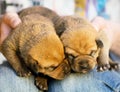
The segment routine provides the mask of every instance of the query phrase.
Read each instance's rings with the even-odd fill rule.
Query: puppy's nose
[[[88,60],[81,60],[79,63],[79,64],[82,69],[86,69],[89,68]]]

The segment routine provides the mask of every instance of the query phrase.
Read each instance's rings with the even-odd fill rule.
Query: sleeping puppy
[[[31,72],[36,75],[35,82],[36,86],[40,89],[42,90],[46,90],[48,89],[47,84],[47,78],[43,76],[48,76],[53,78],[56,79],[62,79],[69,74],[70,70],[67,60],[65,60],[64,51],[63,45],[56,33],[52,22],[48,19],[45,17],[41,16],[41,15],[36,13],[35,15],[34,13],[32,14],[26,15],[21,17],[22,23],[17,26],[18,27],[14,29],[7,38],[2,44],[1,46],[1,50],[4,56],[6,57],[10,64],[19,76],[26,77],[31,75]]]
[[[75,72],[78,72],[85,73],[95,68],[96,64],[98,64],[98,71],[103,71],[112,68],[118,67],[118,64],[116,63],[111,62],[109,59],[109,51],[110,45],[108,40],[103,30],[98,33],[88,21],[83,18],[82,18],[75,16],[66,16],[64,17],[63,17],[59,20],[58,21],[56,26],[56,30],[58,30],[60,37],[60,38],[63,43],[65,50],[66,56],[68,57],[68,61],[70,62],[72,70]]]

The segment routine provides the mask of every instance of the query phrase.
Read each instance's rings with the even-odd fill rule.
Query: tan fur
[[[62,79],[67,76],[70,72],[70,70],[68,62],[65,60],[64,51],[63,45],[56,33],[54,27],[53,22],[52,24],[51,20],[46,17],[41,16],[40,13],[32,13],[28,15],[27,16],[27,12],[24,17],[24,14],[21,10],[21,14],[23,14],[21,17],[22,23],[18,25],[19,26],[15,29],[11,33],[3,43],[1,46],[2,48],[1,47],[2,52],[19,76],[30,76],[31,72],[30,70],[32,70],[35,74],[39,75],[39,73],[41,73],[50,77],[57,79]],[[45,84],[45,88],[43,84],[42,84],[36,85],[41,89],[43,90],[47,90],[47,85],[46,81],[43,80]],[[42,86],[41,85],[44,87],[40,88]],[[29,11],[31,10],[30,8]]]
[[[66,17],[62,17],[59,21],[58,19],[58,24],[56,26],[56,30],[57,30],[62,33],[58,34],[60,35],[61,42],[62,41],[65,48],[65,53],[67,54],[69,62],[71,63],[71,67],[73,71],[78,72],[86,73],[87,72],[94,68],[96,65],[97,63],[98,65],[98,70],[101,71],[109,69],[114,66],[114,68],[117,64],[115,63],[111,65],[111,63],[109,61],[109,50],[110,46],[109,41],[103,30],[102,30],[99,32],[96,31],[90,23],[90,22],[83,18],[82,18],[75,16],[64,16]],[[102,46],[103,45],[105,46]]]
[[[63,46],[64,44],[65,52],[66,56],[70,63],[73,70],[73,71],[78,72],[86,73],[87,72],[94,68],[97,62],[97,57],[98,59],[98,65],[99,70],[103,69],[103,70],[110,68],[106,65],[109,65],[113,67],[114,68],[117,64],[112,62],[112,63],[108,61],[109,47],[109,41],[106,40],[106,36],[102,30],[99,34],[96,31],[91,25],[88,21],[82,18],[68,16],[64,17],[61,17],[51,10],[43,7],[37,6],[36,6],[34,7],[27,8],[18,13],[21,19],[22,19],[22,23],[13,31],[11,33],[7,39],[6,39],[2,45],[2,52],[6,57],[12,66],[20,76],[29,76],[31,72],[28,68],[28,67],[33,71],[36,73],[40,73],[45,74],[42,76],[38,75],[35,79],[35,83],[38,88],[43,90],[47,90],[48,89],[47,84],[47,79],[44,75],[47,75],[53,78],[57,79],[61,79],[68,75],[70,71],[70,68],[68,62],[65,58],[64,53]],[[100,39],[103,43],[104,47],[102,49],[101,46],[101,42],[99,42]],[[56,34],[60,35],[60,40]],[[56,29],[56,33],[55,32],[55,28]]]
[[[70,16],[65,17],[61,17],[54,12],[48,9],[41,7],[31,7],[26,9],[21,12],[20,13],[20,17],[27,14],[34,13],[38,13],[50,19],[54,24],[55,29],[57,34],[60,35],[62,34],[62,36],[60,37],[64,45],[66,53],[71,54],[75,56],[77,56],[79,55],[83,57],[84,58],[91,53],[95,53],[94,57],[89,60],[88,64],[90,65],[90,69],[87,70],[89,70],[93,69],[95,66],[97,62],[96,60],[98,57],[98,53],[100,58],[99,57],[98,62],[99,66],[103,66],[109,64],[108,60],[109,48],[109,43],[106,39],[102,32],[98,33],[96,31],[86,19]],[[95,40],[100,39],[104,41],[102,41],[105,45],[100,54],[99,53],[100,49],[97,45],[95,41]],[[79,66],[75,64],[75,66],[79,67]],[[102,33],[103,37],[101,35]],[[30,9],[31,11],[28,10]],[[64,32],[63,34],[61,33]],[[104,40],[105,38],[105,42]],[[76,69],[75,70],[76,72]]]
[[[98,48],[95,40],[97,36],[97,33],[95,29],[91,26],[89,25],[91,24],[84,19],[76,17],[70,16],[65,16],[67,17],[63,17],[63,21],[65,24],[64,23],[65,29],[65,30],[60,37],[62,41],[65,48],[65,52],[69,55],[73,55],[73,57],[77,57],[73,60],[75,61],[70,61],[72,69],[76,72],[80,72],[85,73],[94,68],[97,62],[96,59],[98,56]],[[95,51],[97,53],[93,56],[95,57],[91,57],[90,54],[93,52],[91,51]],[[84,68],[86,69],[82,69],[82,67]],[[84,63],[85,61],[85,65]]]

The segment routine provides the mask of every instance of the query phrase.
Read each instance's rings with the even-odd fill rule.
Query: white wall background
[[[112,21],[119,22],[120,24],[120,0],[108,0],[106,8],[106,12],[109,14]]]

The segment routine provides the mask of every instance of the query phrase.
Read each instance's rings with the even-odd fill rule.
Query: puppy
[[[26,15],[21,17],[22,23],[18,25],[18,27],[12,31],[5,41],[3,42],[1,46],[1,50],[4,56],[6,57],[10,64],[19,76],[26,77],[31,75],[31,72],[35,74],[36,75],[35,82],[36,86],[40,89],[42,90],[46,90],[48,89],[47,84],[47,78],[45,77],[46,75],[55,79],[62,79],[68,75],[70,71],[69,65],[67,61],[66,59],[65,61],[64,50],[63,45],[56,33],[52,22],[47,18],[40,15],[41,14],[34,13],[36,14],[32,13],[28,15]]]
[[[106,35],[105,35],[104,31],[97,32],[90,23],[90,22],[83,18],[78,17],[74,16],[67,16],[63,17],[59,20],[58,21],[56,26],[56,30],[58,30],[60,37],[60,38],[63,43],[65,50],[65,52],[71,65],[72,70],[75,72],[86,73],[94,68],[95,68],[96,64],[98,64],[98,71],[103,71],[111,68],[115,69],[115,67],[118,67],[118,64],[110,61],[109,58],[109,51],[110,45],[109,40],[108,40]]]

